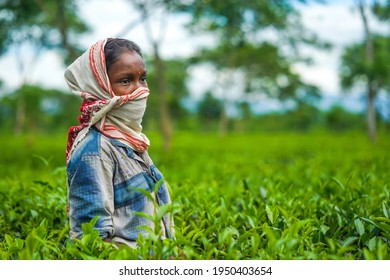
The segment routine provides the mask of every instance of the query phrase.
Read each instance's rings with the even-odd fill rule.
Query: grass
[[[45,137],[41,135],[22,137],[0,137],[4,143],[0,158],[0,259],[170,259],[284,259],[390,259],[390,189],[389,184],[390,152],[389,134],[380,134],[378,143],[372,145],[363,133],[355,132],[333,134],[328,132],[312,132],[307,134],[291,133],[273,133],[234,134],[221,138],[210,134],[177,133],[170,152],[164,152],[158,135],[149,135],[152,142],[150,153],[155,163],[164,174],[172,190],[173,207],[176,229],[176,240],[166,240],[160,243],[158,234],[152,233],[149,239],[139,238],[139,249],[118,248],[101,240],[93,229],[93,222],[84,225],[84,238],[73,242],[68,240],[68,223],[66,213],[66,192],[64,158],[65,138],[60,135]]]

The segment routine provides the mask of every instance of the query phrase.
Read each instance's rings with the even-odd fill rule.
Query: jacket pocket
[[[141,208],[137,204],[144,201],[146,197],[145,192],[149,193],[152,191],[146,179],[145,178],[144,174],[141,173],[134,176],[122,183],[114,187],[114,205],[115,209],[120,208],[126,206],[137,205],[136,209],[137,208]]]

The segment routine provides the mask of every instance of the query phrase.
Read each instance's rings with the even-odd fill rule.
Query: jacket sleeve
[[[81,238],[82,234],[82,224],[90,222],[94,217],[99,216],[94,228],[98,230],[101,238],[111,238],[115,235],[112,219],[112,215],[114,211],[113,184],[113,164],[104,160],[100,156],[94,155],[84,155],[73,172],[68,178],[68,193],[69,207],[70,229],[70,238]]]

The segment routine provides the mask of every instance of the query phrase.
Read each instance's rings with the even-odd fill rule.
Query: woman
[[[142,132],[141,122],[146,108],[146,103],[149,91],[146,79],[146,68],[140,48],[133,42],[123,39],[106,39],[96,43],[65,70],[65,79],[71,91],[83,99],[79,120],[80,124],[69,129],[66,158],[70,225],[70,238],[80,238],[82,234],[81,226],[95,217],[99,217],[95,226],[103,240],[124,243],[135,248],[137,237],[141,234],[147,237],[148,231],[145,226],[152,230],[157,226],[161,226],[161,235],[167,237],[173,237],[171,216],[167,213],[161,221],[161,225],[154,225],[153,221],[138,213],[141,212],[153,216],[156,210],[156,206],[171,203],[167,187],[162,181],[163,177],[150,158],[147,151],[150,144],[148,139]]]

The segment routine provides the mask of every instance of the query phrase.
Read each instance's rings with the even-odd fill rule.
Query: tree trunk
[[[154,50],[154,63],[156,71],[157,96],[158,98],[160,130],[163,137],[163,146],[165,150],[169,150],[171,146],[172,130],[171,122],[169,112],[168,102],[166,97],[165,84],[164,63],[159,54],[158,44],[154,42],[153,46]]]
[[[25,101],[23,96],[19,93],[18,96],[16,112],[16,119],[14,131],[15,134],[19,134],[23,131],[24,123],[25,123],[26,107]]]
[[[219,136],[222,137],[226,136],[228,132],[229,118],[227,110],[229,101],[227,96],[232,86],[233,76],[234,76],[233,71],[227,70],[226,72],[222,71],[218,79],[219,81],[220,79],[220,83],[223,90],[222,101],[223,102],[222,107],[221,113],[219,121]]]
[[[369,81],[368,90],[368,100],[367,123],[368,132],[369,138],[372,142],[376,142],[377,136],[377,132],[376,128],[377,128],[376,122],[376,118],[375,105],[374,103],[376,94],[376,90],[374,85],[370,82]]]
[[[219,136],[222,137],[226,136],[228,130],[228,126],[229,120],[227,113],[227,102],[225,101],[224,100],[221,113],[219,123]]]
[[[165,150],[169,150],[171,146],[172,131],[172,127],[170,117],[168,104],[166,96],[166,92],[164,66],[164,62],[161,58],[159,50],[159,44],[160,46],[162,41],[163,35],[163,31],[165,31],[165,25],[162,21],[160,26],[161,30],[160,39],[154,39],[151,28],[149,24],[150,14],[153,10],[159,8],[151,2],[143,1],[133,1],[133,3],[140,11],[142,15],[142,21],[144,25],[146,36],[150,42],[153,48],[154,54],[154,63],[156,74],[157,97],[158,101],[159,113],[159,128],[163,138],[163,147]]]
[[[365,13],[364,1],[360,0],[358,3],[359,9],[363,23],[366,41],[365,45],[366,51],[366,59],[368,70],[368,83],[367,87],[368,91],[367,95],[368,97],[367,123],[367,127],[369,139],[373,142],[375,142],[377,137],[376,126],[376,116],[375,107],[374,103],[377,91],[376,84],[372,75],[373,71],[372,72],[373,67],[374,55],[374,48],[372,39],[368,23],[368,20]]]
[[[61,1],[57,1],[57,16],[58,22],[57,20],[58,27],[61,37],[61,43],[62,47],[66,50],[67,54],[66,60],[69,64],[70,63],[75,60],[78,56],[78,54],[75,48],[69,43],[68,34],[68,26],[67,21],[65,17],[65,4],[63,0],[59,0]]]

